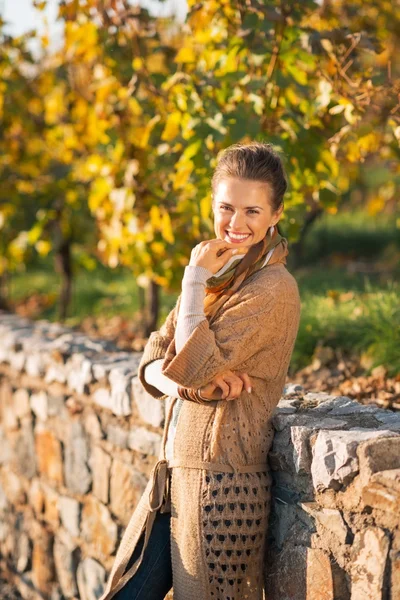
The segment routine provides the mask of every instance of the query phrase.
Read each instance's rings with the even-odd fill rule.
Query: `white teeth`
[[[232,238],[233,239],[241,240],[245,239],[250,235],[248,234],[243,236],[237,235],[232,234],[228,232],[228,236]]]

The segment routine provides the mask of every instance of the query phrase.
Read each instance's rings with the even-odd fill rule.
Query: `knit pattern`
[[[252,392],[242,391],[237,399],[196,402],[184,399],[177,419],[171,482],[171,552],[173,576],[174,600],[264,600],[263,565],[270,496],[270,478],[267,457],[272,442],[273,430],[271,418],[283,390],[300,320],[300,299],[296,281],[282,264],[274,264],[249,276],[239,290],[227,300],[215,319],[202,321],[194,330],[180,351],[176,352],[174,337],[179,299],[160,330],[151,334],[138,368],[138,376],[145,389],[155,398],[169,398],[144,380],[144,368],[154,360],[164,358],[162,373],[182,387],[200,388],[226,369],[247,371],[252,384]],[[148,487],[127,527],[113,569],[116,574],[122,556],[131,552],[146,522],[149,491]],[[118,585],[118,577],[113,577],[102,600],[111,600]],[[164,427],[164,442],[169,419],[169,414]],[[159,459],[164,460],[163,447]]]
[[[262,559],[264,554],[270,502],[270,477],[266,472],[248,473],[220,473],[204,472],[202,506],[203,546],[208,575],[210,597],[214,600],[262,599]]]

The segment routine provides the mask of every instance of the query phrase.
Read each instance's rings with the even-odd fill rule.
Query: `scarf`
[[[216,273],[206,281],[206,295],[204,301],[204,310],[207,317],[213,319],[220,308],[238,289],[243,282],[252,274],[268,265],[274,264],[278,262],[286,264],[286,257],[289,253],[287,240],[279,234],[278,229],[273,226],[268,229],[266,236],[259,242],[250,247],[247,253],[235,255]]]

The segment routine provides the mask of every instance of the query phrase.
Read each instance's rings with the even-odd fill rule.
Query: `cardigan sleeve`
[[[162,392],[146,380],[145,375],[145,369],[147,365],[156,360],[160,359],[164,359],[168,346],[174,338],[176,322],[176,316],[179,310],[180,299],[179,295],[175,305],[167,316],[166,319],[160,329],[151,333],[144,349],[138,368],[138,377],[145,390],[156,399],[165,400],[169,395]]]
[[[190,265],[185,268],[184,276],[182,282],[182,289],[180,305],[176,322],[174,338],[177,351],[181,349],[199,322],[206,319],[204,308],[204,301],[206,280],[212,276],[212,272],[205,268],[200,266],[192,266]],[[163,393],[173,397],[179,397],[178,390],[178,384],[173,381],[162,373],[162,369],[163,359],[158,359],[145,366],[144,370],[144,375],[146,382]]]
[[[240,369],[242,364],[252,356],[269,345],[274,337],[284,328],[290,328],[290,316],[295,314],[297,307],[290,295],[285,281],[279,281],[267,289],[258,285],[244,287],[235,304],[224,310],[211,326],[208,320],[201,321],[193,331],[181,350],[177,354],[174,339],[168,345],[162,369],[162,373],[183,387],[199,388],[207,384],[218,374],[227,370]],[[293,310],[288,310],[288,303],[292,305]],[[287,322],[282,322],[283,317]]]

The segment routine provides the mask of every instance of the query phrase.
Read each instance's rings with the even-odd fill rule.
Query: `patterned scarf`
[[[255,272],[267,265],[274,264],[278,262],[286,264],[286,257],[289,253],[287,240],[279,234],[278,229],[273,226],[268,229],[266,236],[259,242],[250,247],[249,251],[245,254],[234,255],[221,269],[206,281],[206,294],[204,302],[204,310],[207,317],[211,320],[215,317],[217,312],[220,308],[237,290],[244,281]]]

